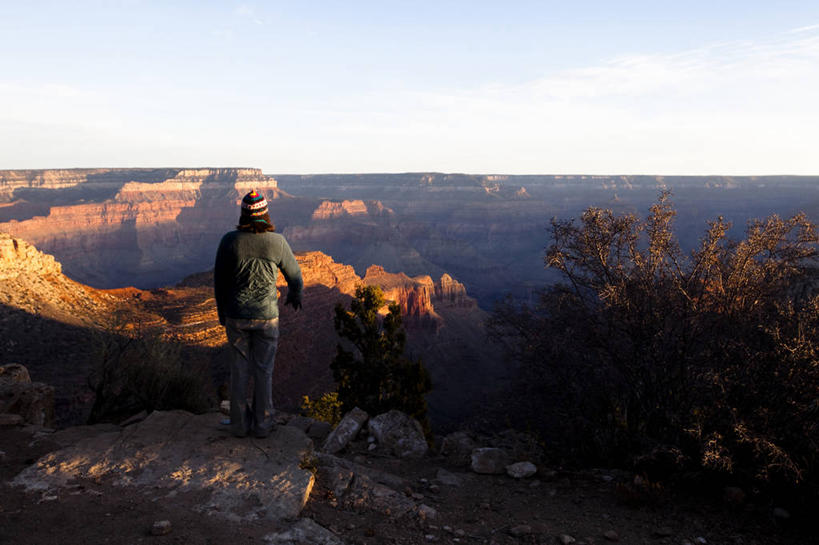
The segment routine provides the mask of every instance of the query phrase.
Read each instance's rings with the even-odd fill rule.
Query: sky
[[[819,1],[548,1],[255,1],[0,1],[0,169],[95,167],[152,167],[241,166],[261,168],[265,173],[450,172],[522,174],[723,174],[728,175],[819,174]]]

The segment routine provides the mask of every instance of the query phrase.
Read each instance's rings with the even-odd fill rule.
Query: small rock
[[[698,537],[696,537],[694,541],[698,544],[701,545],[705,545],[707,544],[707,540],[704,537],[700,536]]]
[[[728,486],[724,488],[723,497],[723,501],[729,504],[737,506],[741,505],[745,502],[746,496],[745,492],[739,487]]]
[[[438,536],[437,536],[433,534],[426,534],[425,536],[425,540],[428,542],[436,542],[439,540]]]
[[[459,537],[465,537],[466,533],[463,529],[455,529],[454,532],[455,535]]]
[[[368,451],[372,451],[376,450],[377,446],[375,443],[370,443],[368,446]]]
[[[442,484],[448,486],[458,487],[462,486],[462,479],[450,472],[442,468],[437,470],[436,476],[436,480]]]
[[[434,520],[437,516],[437,511],[433,508],[425,504],[421,504],[418,508],[418,515],[421,520]]]
[[[518,479],[527,478],[533,476],[537,471],[537,467],[530,462],[526,461],[516,463],[506,466],[506,471],[509,476]]]
[[[370,435],[369,437],[368,435],[367,442],[370,443],[374,443],[376,442],[376,438],[374,436]]]
[[[151,530],[151,534],[155,536],[160,536],[170,534],[172,530],[171,522],[169,520],[155,521]]]
[[[424,495],[419,493],[412,493],[411,496],[413,499],[418,500],[422,500],[424,499]]]
[[[21,426],[23,424],[24,420],[21,415],[15,414],[4,413],[0,415],[0,428],[5,428]]]
[[[619,536],[617,532],[613,530],[610,530],[603,533],[603,537],[608,540],[611,541],[619,541]]]
[[[440,492],[440,488],[438,485],[434,484],[433,484],[429,486],[429,491],[436,494]]]
[[[532,527],[525,524],[521,524],[510,528],[509,532],[512,536],[519,537],[526,535],[532,534]]]
[[[542,483],[539,480],[535,479],[529,485],[530,488],[536,488],[540,487]]]
[[[558,536],[558,541],[563,545],[568,545],[572,544],[576,542],[575,538],[567,534],[562,534]]]
[[[773,514],[774,518],[781,520],[788,520],[791,516],[789,512],[783,508],[778,507],[773,509]]]
[[[471,456],[471,469],[475,472],[481,474],[500,474],[504,473],[508,464],[508,458],[506,453],[502,449],[487,447],[489,448],[478,448],[473,450]]]
[[[662,526],[654,530],[654,535],[658,537],[668,537],[673,535],[673,531],[670,527],[666,526]]]
[[[546,481],[551,481],[556,479],[559,473],[555,470],[547,470],[545,471],[541,471],[540,476]]]

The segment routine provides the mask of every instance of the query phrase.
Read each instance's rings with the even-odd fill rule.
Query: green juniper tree
[[[348,310],[339,304],[335,309],[335,328],[340,337],[347,342],[338,344],[336,355],[331,365],[335,380],[338,384],[338,396],[345,412],[357,406],[371,414],[378,414],[396,409],[406,413],[420,422],[428,434],[427,406],[424,395],[432,389],[429,375],[421,360],[413,360],[405,356],[406,334],[402,326],[400,307],[394,301],[388,304],[388,313],[382,318],[378,311],[387,303],[380,288],[376,286],[359,286]],[[353,350],[348,350],[342,345],[352,346]]]

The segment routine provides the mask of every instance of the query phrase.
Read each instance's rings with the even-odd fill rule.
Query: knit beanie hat
[[[268,205],[266,199],[256,191],[254,189],[242,198],[241,209],[241,215],[248,218],[253,221],[259,220],[266,221],[265,217],[268,212]]]

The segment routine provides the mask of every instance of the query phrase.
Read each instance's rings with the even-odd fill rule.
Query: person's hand
[[[289,295],[285,304],[286,305],[291,305],[295,311],[297,311],[302,308],[302,302],[300,297],[291,297]]]

